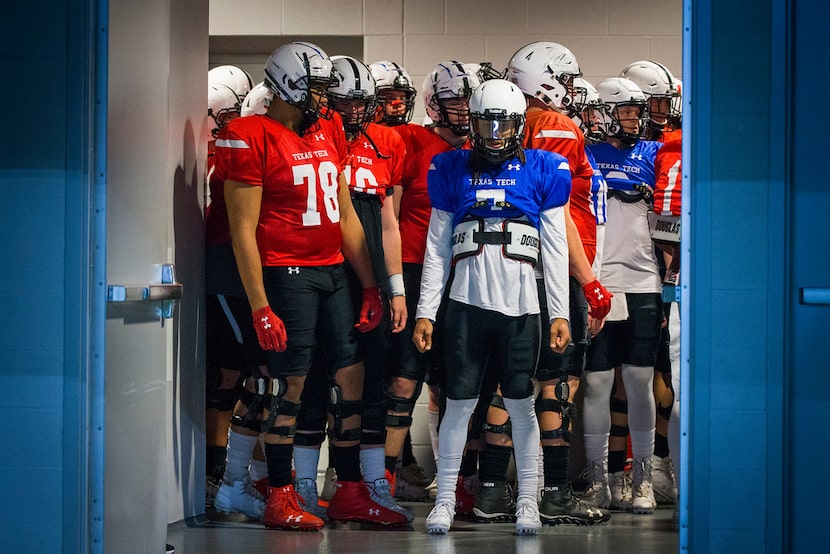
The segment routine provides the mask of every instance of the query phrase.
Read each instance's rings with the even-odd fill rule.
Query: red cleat
[[[253,487],[266,499],[268,498],[269,492],[268,479],[269,478],[265,477],[253,483]]]
[[[365,485],[359,482],[353,482],[337,481],[336,490],[328,508],[328,516],[329,520],[352,521],[385,525],[396,525],[408,523],[406,516],[391,510],[371,500],[369,493]]]
[[[263,519],[266,528],[273,529],[283,529],[301,531],[317,531],[323,528],[326,522],[301,508],[298,494],[292,484],[277,488],[269,486],[269,495]]]
[[[468,515],[472,513],[477,501],[476,497],[470,490],[463,477],[459,475],[456,488],[456,504],[455,508],[456,514],[463,515]]]

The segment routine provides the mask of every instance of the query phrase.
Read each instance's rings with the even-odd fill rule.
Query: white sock
[[[295,480],[306,479],[313,479],[316,483],[320,454],[320,447],[300,447],[295,444],[293,451],[294,460]]]
[[[470,418],[478,401],[478,398],[460,400],[447,399],[445,416],[442,421],[439,436],[437,483],[437,490],[436,503],[445,501],[455,505],[456,497],[456,485],[464,448],[466,444],[468,426]]]
[[[518,483],[518,491],[517,500],[526,499],[536,501],[538,490],[538,465],[540,434],[536,413],[534,407],[534,398],[532,396],[522,399],[502,398],[510,417],[512,428],[512,435]]]
[[[437,465],[438,453],[438,435],[439,415],[439,411],[428,411],[428,428],[433,455],[433,457]]]
[[[258,436],[247,436],[229,429],[225,471],[224,480],[229,483],[242,480],[249,476],[249,467],[255,445],[257,444]]]
[[[360,455],[361,470],[364,481],[367,485],[371,484],[378,479],[385,478],[385,454],[383,445],[373,446],[370,448],[361,448]]]
[[[255,482],[267,477],[268,475],[267,462],[263,460],[252,459],[250,465],[249,472],[251,481]]]
[[[628,418],[633,458],[637,460],[652,457],[654,450],[654,444],[656,409],[653,393],[653,382],[654,368],[650,366],[635,366],[628,364],[622,364],[621,375],[625,386],[628,403]]]

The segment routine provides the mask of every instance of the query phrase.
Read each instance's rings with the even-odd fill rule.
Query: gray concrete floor
[[[431,508],[431,503],[402,503],[415,512],[416,518],[412,526],[402,529],[387,529],[356,524],[328,524],[321,532],[307,533],[267,530],[258,522],[250,522],[240,517],[218,517],[211,513],[213,521],[203,518],[191,521],[174,523],[169,526],[167,542],[174,547],[176,554],[299,553],[386,553],[451,554],[516,553],[527,554],[563,552],[570,554],[588,553],[641,554],[657,553],[664,554],[679,552],[679,535],[671,522],[673,507],[660,508],[652,515],[635,515],[616,511],[608,524],[596,526],[570,526],[544,527],[537,537],[519,537],[514,534],[514,523],[483,524],[457,520],[447,536],[427,536],[423,521]]]

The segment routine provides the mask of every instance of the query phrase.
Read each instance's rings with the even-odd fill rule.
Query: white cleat
[[[427,516],[425,524],[428,534],[435,535],[442,535],[447,534],[451,527],[454,519],[455,514],[454,503],[443,501],[435,504],[429,515]]]
[[[536,535],[542,525],[538,505],[534,500],[524,498],[517,501],[516,516],[516,531],[518,535]]]

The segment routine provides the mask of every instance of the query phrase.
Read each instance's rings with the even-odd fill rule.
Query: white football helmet
[[[604,136],[603,127],[601,124],[604,106],[594,85],[583,78],[579,77],[574,79],[573,87],[574,91],[574,108],[575,114],[572,118],[582,130],[586,140],[590,143],[596,143],[604,141]]]
[[[550,107],[559,111],[568,112],[573,109],[572,80],[582,75],[576,59],[570,50],[558,43],[539,41],[527,45],[519,49],[511,58],[508,64],[505,78],[518,85],[525,95],[539,99]]]
[[[264,114],[268,111],[274,93],[261,81],[251,89],[241,106],[240,115],[244,117],[249,115]]]
[[[329,118],[331,113],[323,98],[326,90],[333,80],[332,73],[333,69],[332,62],[324,51],[314,44],[301,42],[292,42],[281,46],[272,53],[265,65],[265,85],[278,97],[302,112],[306,126],[314,122],[318,117]]]
[[[524,94],[514,83],[501,79],[491,79],[481,84],[472,92],[469,101],[471,135],[474,149],[479,155],[490,161],[499,162],[513,157],[521,149],[527,104]]]
[[[374,119],[376,107],[376,84],[369,68],[358,59],[348,56],[334,56],[330,58],[334,68],[333,77],[335,82],[327,89],[327,94],[331,108],[340,113],[346,134],[354,136],[363,131],[370,122]]]
[[[648,117],[647,101],[644,94],[634,82],[624,78],[616,77],[603,80],[595,87],[604,106],[602,114],[602,123],[605,134],[620,139],[625,145],[633,145],[640,139]],[[637,108],[631,113],[625,113],[629,107]]]
[[[222,128],[230,121],[240,115],[240,101],[236,93],[230,88],[223,84],[216,83],[208,85],[208,114],[213,120],[215,126],[210,129],[210,133],[209,140],[214,140],[217,136]]]
[[[251,76],[244,70],[232,65],[222,65],[209,70],[208,75],[208,82],[211,84],[224,84],[233,90],[239,98],[241,102],[254,86]]]
[[[411,77],[405,69],[395,62],[389,61],[380,61],[369,65],[372,75],[376,81],[380,118],[386,125],[391,126],[405,124],[411,121],[415,105],[416,90],[413,85]],[[391,106],[402,106],[404,110],[391,114],[385,109],[387,104]]]
[[[621,71],[620,76],[633,81],[643,92],[649,105],[649,125],[658,132],[664,130],[671,120],[680,121],[680,86],[678,81],[666,67],[657,62],[646,60],[630,63]]]
[[[472,92],[480,83],[480,79],[478,75],[479,64],[465,64],[455,61],[446,61],[441,63],[426,76],[423,86],[423,94],[426,112],[434,126],[449,128],[456,136],[464,136],[469,134],[469,111],[466,103]]]

